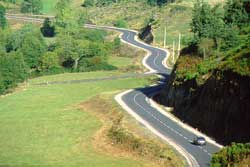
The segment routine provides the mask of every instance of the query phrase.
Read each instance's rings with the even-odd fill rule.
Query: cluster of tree
[[[27,78],[32,70],[38,68],[39,64],[40,58],[46,51],[46,45],[44,39],[41,34],[39,30],[30,25],[26,25],[22,29],[12,32],[10,30],[6,29],[0,31],[0,37],[1,35],[0,44],[0,84],[0,93],[4,93],[10,88],[16,86],[17,83],[21,82]]]
[[[40,14],[43,7],[43,4],[41,0],[23,0],[21,4],[21,12],[24,13]]]
[[[245,42],[245,40],[249,34],[250,17],[249,8],[250,1],[236,0],[228,0],[223,8],[219,5],[212,7],[207,3],[203,1],[197,0],[194,6],[191,27],[193,33],[194,31],[194,39],[192,42],[192,46],[198,46],[192,48],[198,48],[199,53],[208,53],[205,55],[212,54],[211,49],[217,52],[216,54],[227,51],[240,45]]]
[[[232,145],[224,148],[219,152],[213,155],[212,159],[211,164],[212,167],[216,167],[221,166],[221,167],[234,166],[238,166],[244,159],[249,158],[250,154],[250,143],[243,144],[239,143],[232,143]]]
[[[28,24],[17,30],[11,30],[8,28],[0,28],[0,94],[7,92],[10,88],[15,87],[18,83],[23,81],[32,75],[32,76],[58,73],[66,71],[71,72],[99,70],[110,70],[115,68],[108,64],[107,61],[109,53],[120,46],[120,42],[117,38],[112,42],[105,42],[106,32],[101,30],[96,30],[84,29],[82,26],[83,18],[70,7],[70,0],[60,0],[57,4],[57,13],[55,21],[51,22],[49,19],[45,19],[43,26],[39,29],[38,27]],[[52,44],[47,45],[44,37],[56,37]],[[4,15],[0,13],[0,18],[5,18]],[[3,22],[0,20],[1,26]]]

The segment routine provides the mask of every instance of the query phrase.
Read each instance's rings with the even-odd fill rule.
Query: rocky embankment
[[[158,102],[166,106],[174,107],[173,115],[175,115],[185,122],[214,138],[217,141],[222,144],[228,144],[232,142],[250,142],[250,136],[249,130],[250,124],[250,77],[240,75],[229,70],[225,71],[216,70],[208,75],[204,76],[206,79],[203,84],[198,84],[196,79],[185,81],[181,81],[177,78],[175,73],[172,74],[171,78],[166,86],[159,95],[155,97]]]
[[[148,44],[151,44],[153,42],[154,38],[152,31],[152,26],[150,25],[148,25],[143,28],[141,30],[139,34],[139,38]]]

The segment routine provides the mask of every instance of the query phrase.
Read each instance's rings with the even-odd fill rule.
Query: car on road
[[[195,137],[193,140],[193,144],[198,145],[206,145],[206,139],[203,137]]]

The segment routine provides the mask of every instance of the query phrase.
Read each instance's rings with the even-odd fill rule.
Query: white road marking
[[[155,66],[157,66],[156,61],[159,56],[159,51],[157,51],[157,55],[155,57],[153,62]]]

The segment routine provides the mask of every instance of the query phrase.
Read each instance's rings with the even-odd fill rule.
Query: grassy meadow
[[[127,158],[115,157],[111,155],[99,153],[94,149],[91,142],[94,135],[102,125],[101,121],[90,114],[79,109],[79,104],[84,101],[98,94],[106,92],[118,92],[122,90],[131,88],[142,87],[148,84],[147,78],[141,79],[131,79],[125,79],[109,81],[102,81],[90,83],[73,84],[38,86],[25,86],[20,90],[10,95],[0,98],[0,146],[1,150],[0,155],[0,166],[77,166],[127,166],[145,166],[145,162],[136,160],[132,158]],[[110,74],[103,71],[101,75],[98,71],[97,75],[104,77]],[[80,79],[86,79],[90,75],[82,73]],[[55,75],[52,79],[60,79],[62,75]],[[96,75],[93,71],[92,76]],[[50,78],[45,77],[47,81]],[[31,79],[30,83],[34,82]]]

